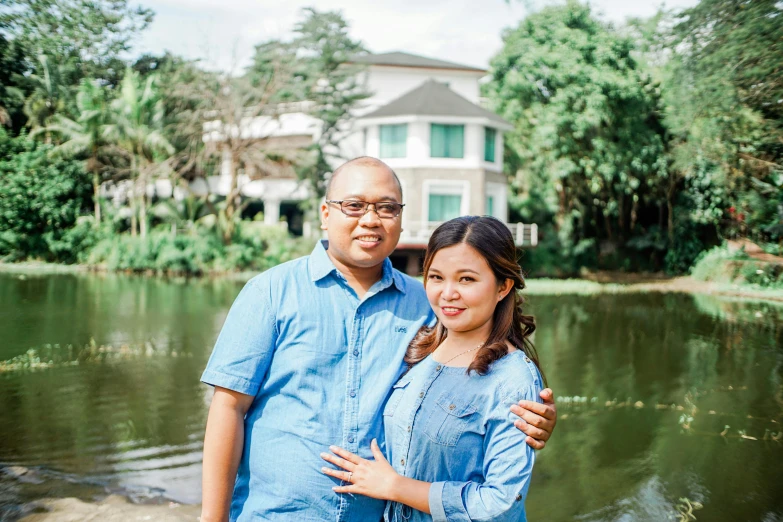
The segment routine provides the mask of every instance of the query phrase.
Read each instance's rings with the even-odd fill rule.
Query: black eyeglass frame
[[[360,200],[325,200],[326,203],[337,204],[343,214],[349,217],[356,217],[360,218],[367,214],[370,210],[371,205],[372,209],[380,219],[393,219],[399,217],[405,205],[391,201],[383,201],[372,203]],[[360,203],[366,206],[361,215],[353,215],[348,213],[343,206],[343,203]],[[394,205],[399,207],[396,214],[392,216],[381,216],[376,207],[380,204]]]

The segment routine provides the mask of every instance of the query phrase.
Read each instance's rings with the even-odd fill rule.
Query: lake
[[[684,294],[638,293],[583,296],[531,296],[528,303],[538,322],[535,340],[548,381],[558,397],[559,422],[552,440],[538,456],[527,505],[530,521],[783,521],[783,305]],[[13,520],[26,502],[44,497],[73,496],[88,500],[116,492],[141,502],[199,503],[202,439],[211,390],[198,381],[230,305],[242,285],[228,280],[184,280],[86,274],[34,275],[0,274],[0,520]]]

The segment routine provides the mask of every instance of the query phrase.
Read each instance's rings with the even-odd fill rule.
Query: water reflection
[[[535,339],[551,386],[559,397],[560,421],[554,438],[539,457],[528,502],[530,520],[641,521],[675,520],[683,499],[705,506],[693,513],[699,521],[780,520],[783,514],[783,443],[772,440],[783,431],[783,392],[782,307],[769,304],[719,300],[710,297],[667,294],[626,294],[585,297],[533,297],[530,302],[540,324]],[[154,353],[61,364],[39,371],[8,371],[0,374],[0,464],[26,466],[46,486],[0,473],[0,519],[18,503],[44,495],[71,495],[89,499],[104,488],[122,488],[141,498],[159,494],[183,502],[199,502],[201,445],[209,391],[197,382],[228,307],[241,286],[227,281],[172,281],[115,276],[69,275],[19,278],[0,274],[0,360],[7,360],[48,343],[83,345],[154,345]]]

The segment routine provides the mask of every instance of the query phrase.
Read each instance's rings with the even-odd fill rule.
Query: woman
[[[528,338],[535,328],[533,317],[522,314],[522,299],[518,291],[525,287],[512,235],[504,224],[491,217],[466,216],[446,222],[435,230],[429,242],[424,265],[424,280],[428,299],[439,321],[433,329],[423,329],[409,347],[405,358],[411,369],[395,385],[384,411],[387,461],[375,440],[371,447],[375,460],[366,460],[340,448],[330,447],[334,454],[322,454],[323,459],[343,469],[322,468],[324,473],[345,482],[333,490],[388,500],[384,520],[391,522],[470,520],[515,521],[525,520],[524,502],[535,457],[534,451],[524,442],[524,436],[510,421],[510,406],[522,399],[537,401],[543,384],[536,353]]]

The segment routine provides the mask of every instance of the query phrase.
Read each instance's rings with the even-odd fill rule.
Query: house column
[[[279,199],[264,199],[264,224],[276,224],[279,222],[280,214],[280,203],[281,203]]]

